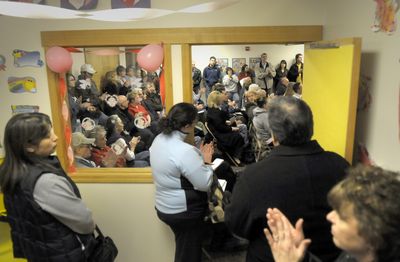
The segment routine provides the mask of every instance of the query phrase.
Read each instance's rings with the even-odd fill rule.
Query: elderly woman
[[[144,97],[142,89],[138,88],[134,88],[127,96],[129,103],[128,110],[131,115],[135,118],[135,123],[137,127],[142,129],[149,128],[153,134],[158,134],[158,122],[154,120],[159,117],[152,107],[143,103]]]
[[[328,195],[328,201],[333,209],[326,217],[331,224],[331,233],[336,246],[344,251],[335,261],[340,262],[348,262],[352,261],[367,262],[400,261],[400,229],[398,225],[400,218],[400,202],[397,197],[400,190],[400,175],[377,167],[367,167],[359,166],[348,171],[348,177],[332,188]],[[269,209],[267,215],[270,232],[267,228],[264,231],[276,262],[297,261],[303,261],[303,256],[308,256],[305,261],[321,261],[306,251],[312,240],[303,238],[302,230],[303,219],[297,221],[295,229],[288,220],[278,209]]]
[[[232,124],[229,120],[229,115],[226,111],[222,111],[220,107],[223,100],[224,95],[217,91],[212,91],[209,96],[207,100],[208,108],[206,117],[209,129],[218,140],[217,145],[221,150],[226,152],[232,155],[237,163],[240,163],[241,154],[247,138],[247,129],[244,124],[240,132],[240,127],[232,125]]]
[[[204,218],[207,210],[207,192],[212,184],[213,176],[213,171],[210,165],[205,164],[211,162],[213,152],[213,148],[212,144],[206,145],[199,150],[195,147],[189,144],[184,142],[187,135],[192,132],[197,122],[197,110],[192,104],[186,103],[180,103],[173,106],[166,117],[161,119],[160,124],[162,131],[154,140],[150,150],[152,174],[156,188],[156,208],[158,217],[171,228],[174,233],[176,245],[175,256],[175,262],[200,262],[202,257],[201,248],[205,226]]]
[[[92,159],[96,164],[97,166],[104,167],[126,167],[126,161],[124,155],[127,153],[125,149],[123,152],[115,152],[106,144],[107,140],[106,135],[106,130],[101,126],[99,125],[94,127],[94,129],[88,134],[88,138],[94,138],[95,140],[92,147]]]
[[[127,162],[127,166],[138,167],[145,167],[149,166],[149,151],[142,150],[144,147],[143,142],[140,141],[140,137],[132,137],[127,133],[124,132],[124,125],[121,119],[116,115],[111,115],[107,121],[106,126],[106,136],[107,140],[106,144],[112,148],[115,145],[122,145],[122,147],[127,147],[126,151],[125,158]],[[139,143],[141,150],[137,150]]]
[[[65,173],[56,157],[51,156],[55,151],[58,139],[53,130],[49,117],[41,113],[22,113],[13,116],[7,123],[4,134],[4,148],[6,153],[4,161],[0,167],[0,188],[4,196],[4,202],[7,212],[7,217],[10,225],[13,244],[13,253],[15,258],[25,258],[29,261],[44,261],[83,262],[87,261],[89,246],[95,244],[93,234],[95,226],[91,213],[82,200],[78,188],[69,176]],[[2,237],[7,233],[2,231]]]

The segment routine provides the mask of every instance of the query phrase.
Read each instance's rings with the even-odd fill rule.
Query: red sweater
[[[95,162],[97,166],[105,167],[102,162],[102,161],[110,150],[113,150],[108,146],[103,147],[105,148],[101,148],[93,147],[91,153],[92,153],[91,160]],[[126,167],[126,162],[124,157],[120,156],[117,159],[115,166],[116,167]]]

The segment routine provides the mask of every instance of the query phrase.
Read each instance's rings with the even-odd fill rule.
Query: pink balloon
[[[138,52],[137,59],[139,66],[147,71],[152,72],[156,71],[159,68],[163,61],[163,50],[162,46],[155,44],[149,44],[144,47]]]
[[[46,53],[46,58],[47,66],[53,71],[57,73],[64,73],[70,70],[72,66],[73,61],[70,52],[63,48],[61,47],[56,46],[49,48]]]

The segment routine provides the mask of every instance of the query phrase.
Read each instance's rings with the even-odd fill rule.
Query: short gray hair
[[[313,116],[310,107],[302,100],[292,97],[276,97],[269,102],[268,115],[268,120],[271,131],[275,139],[282,145],[293,146],[305,144],[310,141],[313,134]]]

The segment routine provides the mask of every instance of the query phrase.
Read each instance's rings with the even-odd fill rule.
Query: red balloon
[[[152,72],[156,71],[159,68],[163,61],[163,50],[162,46],[155,44],[149,44],[144,47],[138,52],[137,59],[139,66],[147,71]]]
[[[73,63],[71,53],[62,47],[55,46],[50,48],[49,48],[46,53],[46,58],[47,66],[53,71],[57,73],[63,73],[68,72],[71,68]]]

